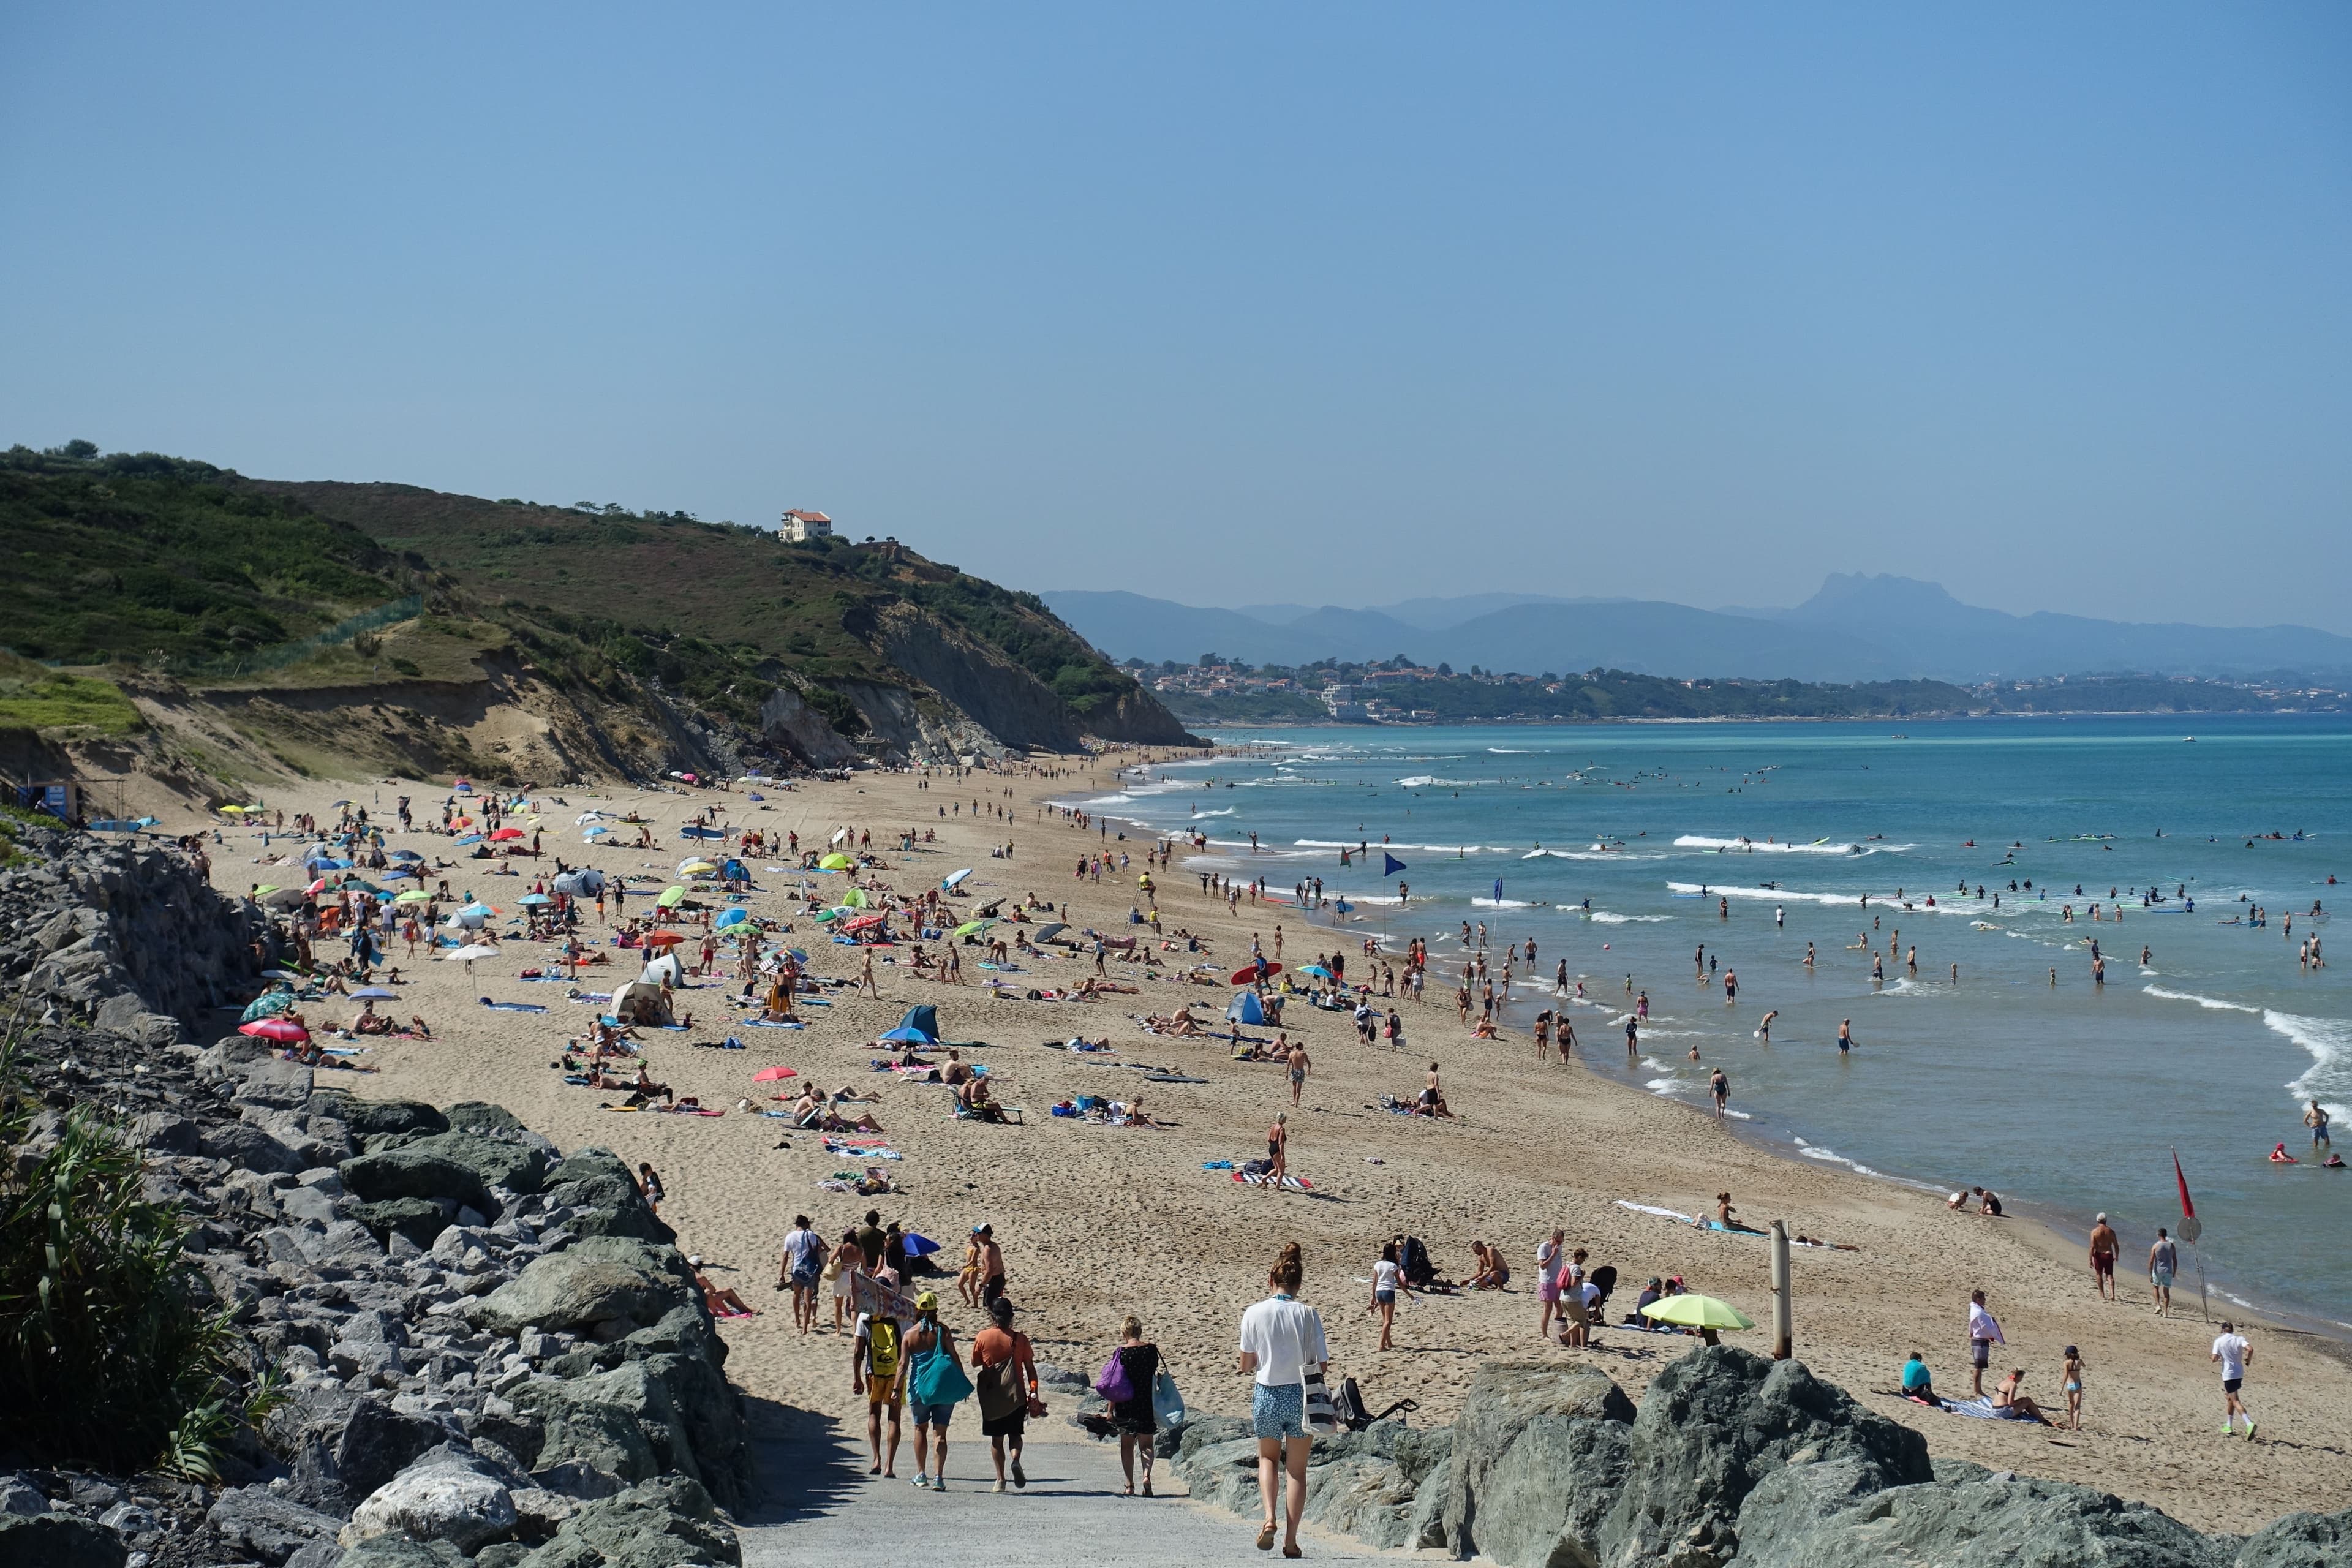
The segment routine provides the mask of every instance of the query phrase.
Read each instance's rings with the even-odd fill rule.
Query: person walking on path
[[[1311,1069],[1311,1061],[1303,1039],[1292,1044],[1287,1054],[1287,1070],[1293,1108],[1299,1106],[1304,1085]]]
[[[1038,1374],[1030,1338],[1012,1328],[1015,1310],[1009,1300],[1000,1296],[991,1307],[992,1325],[976,1335],[971,1345],[976,1391],[982,1424],[982,1435],[990,1439],[997,1493],[1005,1490],[1009,1450],[1011,1481],[1015,1489],[1026,1489],[1026,1477],[1022,1464],[1026,1420],[1034,1406],[1040,1412]]]
[[[2173,1281],[2178,1264],[2178,1247],[2166,1228],[2160,1226],[2149,1254],[2148,1266],[2153,1298],[2158,1316],[2168,1316]]]
[[[781,1253],[779,1289],[790,1289],[794,1324],[803,1335],[814,1331],[817,1309],[817,1288],[826,1254],[824,1245],[805,1215],[798,1215],[783,1240]]]
[[[1979,1288],[1970,1293],[1968,1324],[1970,1355],[1972,1395],[1983,1397],[1982,1376],[1990,1363],[1990,1351],[1994,1343],[2006,1343],[1999,1324],[1986,1307],[1986,1292]]]
[[[1294,1559],[1304,1556],[1296,1540],[1305,1504],[1309,1438],[1306,1424],[1304,1381],[1307,1370],[1324,1371],[1329,1359],[1324,1325],[1316,1309],[1296,1299],[1303,1282],[1303,1256],[1298,1243],[1286,1244],[1268,1275],[1269,1295],[1246,1310],[1240,1323],[1237,1371],[1253,1378],[1252,1422],[1258,1443],[1258,1473],[1264,1510],[1256,1544],[1261,1552],[1272,1549],[1276,1536],[1276,1500],[1278,1468],[1286,1479],[1283,1528],[1283,1556]]]
[[[1003,1296],[1007,1280],[1006,1267],[1001,1247],[993,1235],[992,1225],[983,1223],[975,1233],[980,1247],[981,1303],[992,1310],[994,1302]]]
[[[864,1395],[866,1403],[866,1428],[872,1459],[869,1473],[895,1479],[895,1461],[901,1439],[902,1390],[899,1384],[904,1325],[887,1313],[860,1313],[856,1321],[851,1350],[852,1394]],[[882,1418],[887,1405],[888,1436],[887,1454],[883,1444]]]
[[[2232,1321],[2225,1320],[2220,1324],[2221,1333],[2212,1343],[2209,1360],[2220,1364],[2225,1405],[2224,1436],[2233,1436],[2235,1420],[2242,1415],[2245,1418],[2245,1437],[2250,1440],[2255,1436],[2256,1424],[2242,1398],[2242,1384],[2252,1359],[2252,1348],[2245,1338],[2235,1331]]]
[[[950,1331],[939,1321],[937,1293],[926,1289],[916,1297],[917,1320],[906,1336],[905,1351],[899,1359],[897,1382],[898,1397],[907,1399],[913,1426],[918,1470],[913,1484],[918,1488],[943,1492],[948,1432],[956,1401],[930,1404],[922,1401],[915,1381],[927,1361],[944,1354],[961,1373],[963,1363]]]
[[[1137,1461],[1140,1461],[1142,1496],[1153,1497],[1152,1470],[1158,1426],[1154,1388],[1160,1371],[1160,1355],[1156,1346],[1146,1340],[1139,1320],[1130,1315],[1121,1324],[1121,1343],[1114,1352],[1127,1378],[1131,1396],[1110,1406],[1109,1418],[1119,1435],[1120,1460],[1128,1495],[1135,1495]]]
[[[2119,1251],[2119,1238],[2108,1222],[2108,1215],[2103,1212],[2097,1215],[2089,1240],[2090,1261],[2096,1292],[2105,1300],[2116,1300],[2115,1264]]]
[[[1279,1112],[1268,1133],[1268,1152],[1269,1165],[1265,1183],[1265,1190],[1270,1194],[1279,1191],[1286,1175],[1287,1126],[1286,1112]]]

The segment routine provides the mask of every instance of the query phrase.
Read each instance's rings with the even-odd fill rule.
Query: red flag
[[[2176,1176],[2184,1219],[2193,1220],[2196,1216],[2192,1201],[2178,1157],[2177,1151],[2173,1151],[2173,1155],[2176,1171]]]

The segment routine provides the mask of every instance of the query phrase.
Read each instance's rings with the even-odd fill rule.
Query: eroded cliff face
[[[1150,745],[1191,745],[1200,743],[1200,738],[1186,731],[1181,722],[1139,684],[1130,691],[1085,715],[1082,721],[1087,731],[1104,740]]]

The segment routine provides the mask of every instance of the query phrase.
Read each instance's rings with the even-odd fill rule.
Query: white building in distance
[[[816,539],[833,536],[834,530],[832,521],[823,512],[794,508],[782,513],[780,531],[785,542],[804,542]]]

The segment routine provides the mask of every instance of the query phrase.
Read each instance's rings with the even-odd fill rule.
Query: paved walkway
[[[869,1477],[863,1432],[850,1440],[834,1420],[768,1405],[754,1430],[765,1500],[740,1520],[744,1568],[951,1563],[961,1568],[1023,1568],[1034,1564],[1070,1564],[1079,1568],[1158,1568],[1218,1563],[1281,1563],[1279,1552],[1257,1553],[1252,1520],[1187,1500],[1166,1462],[1155,1466],[1155,1499],[1125,1498],[1115,1443],[1032,1441],[1025,1458],[1027,1489],[997,1495],[986,1440],[951,1432],[947,1493],[919,1492],[904,1479],[913,1471],[911,1439],[900,1447],[898,1480]],[[1442,1553],[1386,1553],[1307,1526],[1300,1543],[1310,1562],[1389,1564]]]

